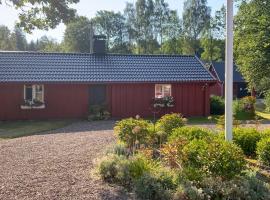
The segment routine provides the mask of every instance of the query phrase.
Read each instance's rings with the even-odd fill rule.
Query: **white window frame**
[[[26,90],[27,86],[31,86],[32,88],[32,102],[35,98],[36,100],[36,86],[41,86],[42,88],[42,98],[41,102],[44,103],[44,85],[42,84],[30,84],[28,85],[24,85],[24,100],[26,100]]]
[[[170,92],[169,96],[172,96],[172,85],[170,84],[155,84],[155,98],[164,98],[165,96],[164,92],[164,88],[169,86],[170,88],[169,94]],[[160,86],[162,87],[162,91],[161,94],[162,92],[161,96],[157,96],[156,93],[157,95],[157,87],[161,87]]]

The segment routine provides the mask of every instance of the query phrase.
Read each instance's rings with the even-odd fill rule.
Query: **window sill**
[[[30,106],[22,105],[19,107],[23,110],[37,109],[45,109],[45,103],[44,105],[36,106]]]

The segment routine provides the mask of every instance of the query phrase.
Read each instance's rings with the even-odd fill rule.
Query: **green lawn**
[[[42,132],[64,127],[72,122],[71,120],[52,120],[48,121],[24,121],[4,122],[0,122],[0,139],[16,138],[17,137],[27,136]]]
[[[210,120],[209,117],[195,117],[188,118],[188,124],[202,124],[211,123],[215,123],[217,122],[217,118],[220,116],[216,115],[211,115],[213,116],[209,116],[213,119]]]
[[[256,111],[256,115],[264,119],[269,120],[270,120],[270,113],[268,113]]]

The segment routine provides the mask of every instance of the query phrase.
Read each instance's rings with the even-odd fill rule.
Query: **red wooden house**
[[[61,118],[82,118],[87,116],[89,105],[106,104],[112,117],[117,118],[128,117],[138,115],[145,117],[152,116],[152,107],[151,103],[153,98],[161,98],[167,96],[174,96],[174,107],[167,109],[163,112],[176,112],[181,113],[186,116],[204,116],[209,114],[209,87],[216,82],[215,78],[208,71],[197,57],[191,56],[163,55],[127,55],[107,54],[103,52],[102,48],[92,54],[62,53],[7,52],[0,52],[0,120],[54,119]]]

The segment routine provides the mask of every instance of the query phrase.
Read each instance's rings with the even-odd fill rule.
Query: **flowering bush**
[[[149,131],[150,123],[145,120],[141,119],[127,118],[129,119],[124,119],[116,123],[114,130],[115,134],[116,134],[120,141],[124,142],[130,150],[133,150],[134,147],[136,147],[136,145],[144,144],[149,134]]]
[[[153,101],[153,107],[156,108],[160,107],[161,108],[166,108],[173,107],[174,105],[174,100],[172,96],[165,96],[167,97],[159,98],[155,98]]]
[[[21,105],[26,106],[32,107],[35,106],[40,106],[44,105],[44,103],[36,99],[32,99],[34,100],[24,100],[23,104]]]

